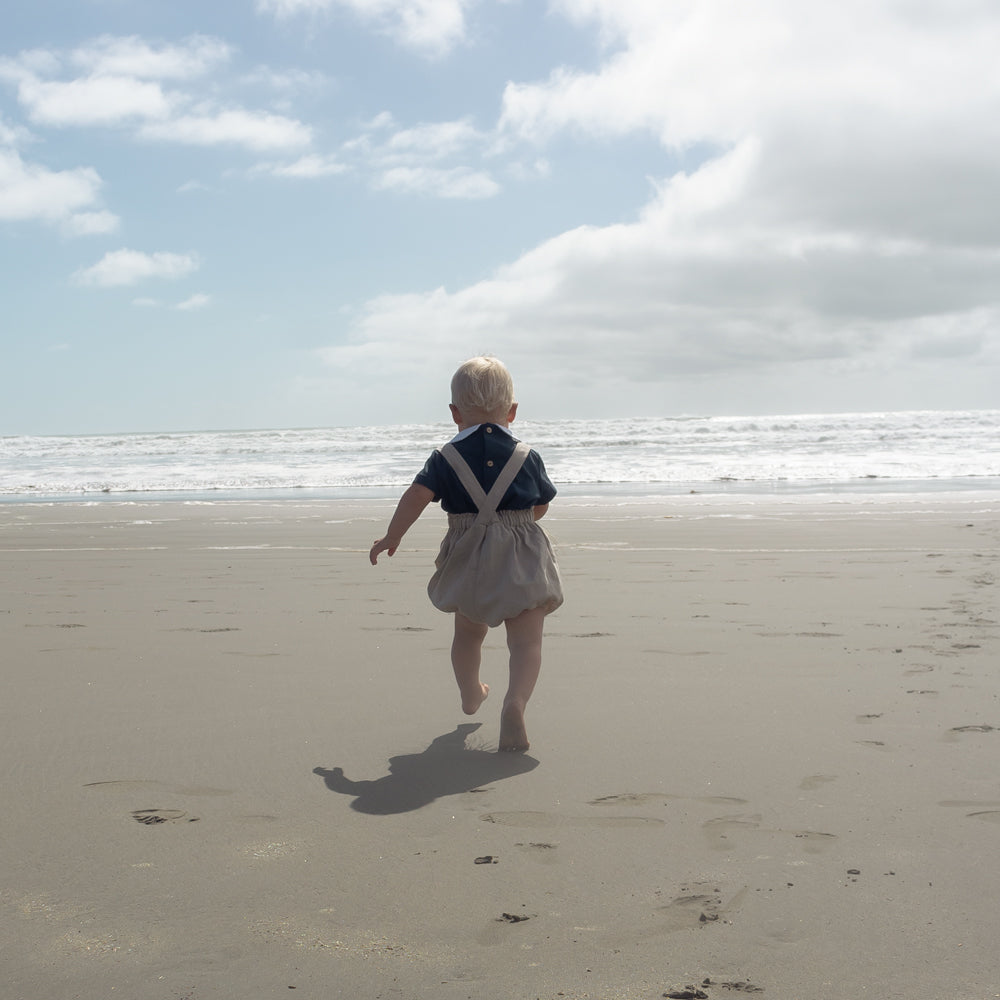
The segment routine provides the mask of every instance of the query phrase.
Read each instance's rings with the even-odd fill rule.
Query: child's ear
[[[462,420],[460,412],[454,403],[450,403],[449,407],[453,420],[456,425],[460,425]]]
[[[518,406],[516,402],[511,405],[511,407],[507,417],[507,422],[511,423],[515,420]]]

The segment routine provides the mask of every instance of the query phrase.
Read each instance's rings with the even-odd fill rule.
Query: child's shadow
[[[538,760],[523,754],[502,753],[465,748],[466,737],[480,727],[480,723],[459,725],[454,731],[438,737],[421,753],[396,756],[389,760],[389,774],[375,780],[354,781],[346,778],[341,768],[314,767],[314,773],[323,777],[326,785],[331,791],[356,796],[350,807],[359,812],[378,815],[391,815],[418,809],[443,796],[464,793],[493,781],[529,772],[539,764]]]

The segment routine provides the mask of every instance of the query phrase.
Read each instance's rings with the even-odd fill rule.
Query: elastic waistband
[[[510,524],[533,523],[535,519],[532,508],[514,510],[510,509],[498,510],[496,514],[498,519],[503,523]],[[448,513],[449,528],[463,528],[470,527],[476,520],[479,514],[471,513],[462,513],[458,514]]]

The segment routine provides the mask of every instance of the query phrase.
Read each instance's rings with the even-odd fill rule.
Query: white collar
[[[451,443],[456,443],[475,433],[484,424],[478,424],[467,428],[457,434],[451,439]],[[495,427],[513,439],[513,435],[509,429],[497,424],[491,424],[490,426]]]

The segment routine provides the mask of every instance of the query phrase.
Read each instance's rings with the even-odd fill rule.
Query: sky
[[[0,19],[0,435],[422,423],[447,419],[449,376],[470,355],[494,353],[512,369],[522,419],[1000,408],[1000,6],[993,0],[186,0],[12,0]]]

